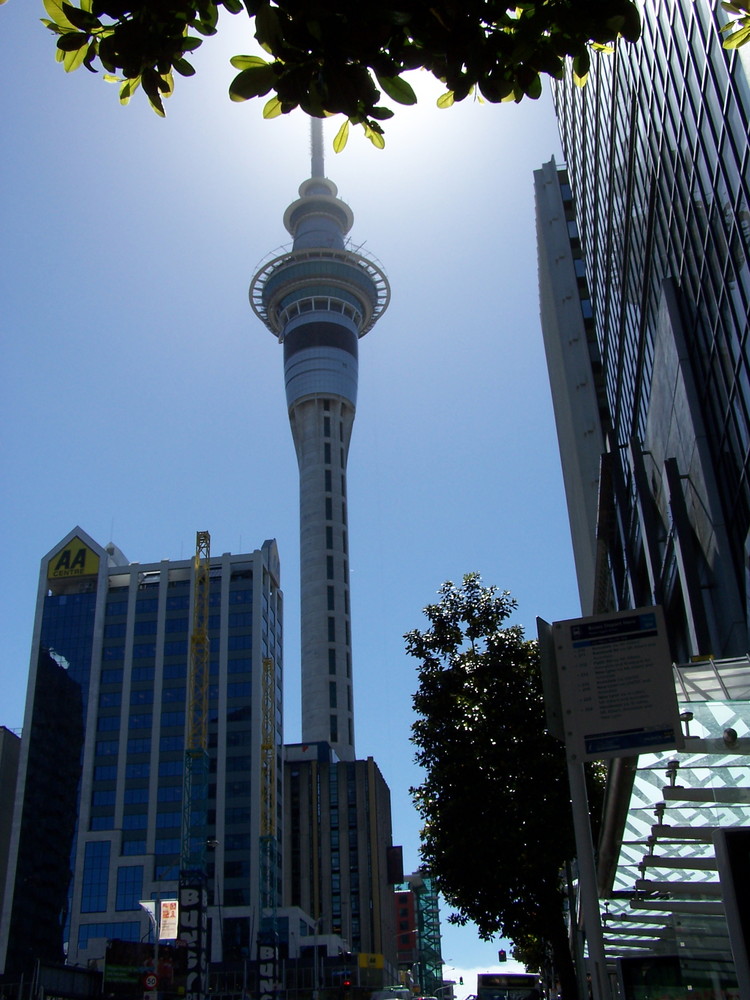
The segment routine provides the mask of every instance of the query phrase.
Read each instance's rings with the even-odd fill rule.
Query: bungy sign
[[[566,750],[571,761],[583,761],[682,748],[684,743],[681,731],[677,698],[662,611],[660,607],[647,607],[619,613],[555,622],[552,629]]]
[[[206,989],[207,958],[206,953],[207,923],[207,895],[205,884],[180,884],[179,897],[179,938],[185,947],[187,968],[186,973],[185,1000],[204,1000]]]

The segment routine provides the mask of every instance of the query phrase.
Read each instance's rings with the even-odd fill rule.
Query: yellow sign
[[[358,963],[360,968],[373,968],[380,969],[384,968],[384,958],[383,954],[377,953],[359,953],[358,958]]]
[[[48,579],[58,579],[96,575],[99,570],[99,556],[76,536],[61,550],[50,559],[48,566]]]

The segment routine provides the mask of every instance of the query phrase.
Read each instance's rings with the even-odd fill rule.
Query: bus
[[[477,1000],[541,1000],[542,994],[538,975],[526,973],[486,973],[477,975]]]

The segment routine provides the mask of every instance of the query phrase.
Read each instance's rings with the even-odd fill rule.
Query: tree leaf
[[[405,105],[413,105],[417,103],[417,97],[411,85],[400,76],[395,76],[389,77],[376,74],[378,82],[388,97],[400,104]]]
[[[438,97],[436,104],[440,108],[448,108],[454,105],[455,101],[455,96],[452,90]]]
[[[362,122],[365,133],[365,135],[376,148],[381,149],[385,148],[385,140],[382,134],[374,129],[366,123]]]
[[[174,70],[184,77],[189,77],[195,75],[195,69],[188,61],[183,58],[176,58],[173,64]]]
[[[272,97],[265,105],[263,109],[263,119],[270,119],[278,117],[283,113],[283,107],[281,102],[278,97]]]
[[[57,44],[58,49],[65,53],[77,51],[83,46],[88,46],[89,38],[87,34],[78,32],[69,32],[59,37]]]
[[[64,53],[63,61],[63,66],[66,72],[72,72],[78,69],[83,64],[87,57],[89,46],[85,43],[75,50],[69,50]]]
[[[239,73],[230,84],[229,93],[231,100],[239,102],[255,97],[262,96],[268,93],[276,79],[275,74],[269,64],[265,64],[245,69]]]
[[[273,7],[268,3],[264,3],[259,7],[255,19],[256,37],[261,44],[269,45],[272,51],[282,41],[283,35],[279,18],[278,9]]]
[[[99,19],[89,12],[73,6],[63,1],[61,6],[64,14],[77,30],[89,32],[96,28],[101,27]]]
[[[265,66],[270,65],[267,60],[257,56],[243,55],[237,55],[230,58],[230,63],[235,69],[242,70],[248,69],[260,66]]]
[[[70,21],[64,13],[61,0],[43,0],[44,7],[50,17],[54,22],[62,27],[74,29],[75,25]]]
[[[125,80],[120,88],[119,95],[119,100],[122,105],[127,105],[129,102],[132,96],[141,84],[141,76]]]
[[[345,147],[349,138],[350,124],[348,119],[346,119],[339,130],[333,141],[333,148],[336,153],[340,153]]]
[[[723,46],[726,49],[735,49],[747,43],[750,38],[750,24],[749,24],[735,31],[724,39]]]

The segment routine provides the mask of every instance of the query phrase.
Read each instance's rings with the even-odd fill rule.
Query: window
[[[129,723],[129,729],[150,729],[152,724],[152,716],[149,712],[142,714],[134,714],[130,716]]]
[[[134,865],[130,866],[118,867],[117,874],[116,901],[116,910],[140,910],[139,900],[143,897],[143,865]]]
[[[145,813],[140,813],[126,814],[123,816],[122,825],[123,830],[138,830],[147,828],[147,814]]]
[[[337,686],[335,681],[331,681],[333,682],[329,682],[329,708],[337,708]]]
[[[92,793],[91,806],[101,806],[114,805],[115,801],[115,789],[106,789],[104,790],[96,790]]]
[[[82,884],[81,913],[106,912],[107,906],[107,890],[111,845],[111,841],[88,841],[85,846],[84,866]]]

